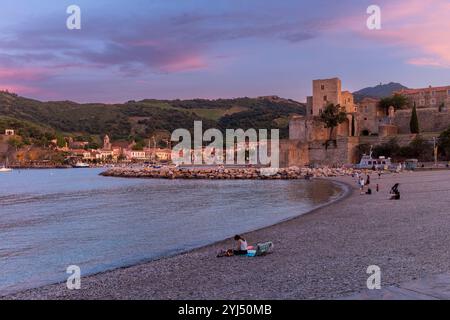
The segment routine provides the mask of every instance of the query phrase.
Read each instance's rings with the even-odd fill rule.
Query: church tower
[[[106,150],[111,150],[112,148],[112,147],[109,136],[107,135],[106,134],[103,140],[103,149]]]

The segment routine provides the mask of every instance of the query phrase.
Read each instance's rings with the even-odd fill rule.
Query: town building
[[[436,107],[443,108],[450,108],[450,86],[435,87],[429,86],[428,88],[412,89],[405,89],[397,91],[396,93],[404,96],[408,99],[410,107],[414,106],[414,105],[418,108],[432,108]]]

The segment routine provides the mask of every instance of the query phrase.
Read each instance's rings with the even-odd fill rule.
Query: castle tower
[[[342,92],[342,86],[340,78],[334,78],[330,79],[313,80],[313,87],[312,110],[312,114],[317,117],[328,104],[332,103],[336,105],[341,104],[342,100],[341,98]]]

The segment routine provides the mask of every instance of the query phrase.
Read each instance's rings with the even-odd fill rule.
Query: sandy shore
[[[380,180],[373,174],[371,185],[375,191],[375,184],[380,184],[380,192],[369,196],[359,194],[354,180],[349,177],[336,178],[351,185],[353,189],[351,195],[336,203],[295,219],[267,228],[247,234],[247,239],[252,243],[269,240],[275,242],[275,252],[267,256],[256,258],[239,257],[225,258],[215,258],[216,252],[220,249],[232,246],[232,241],[228,240],[181,255],[83,278],[81,291],[68,291],[63,283],[23,292],[6,298],[21,299],[323,299],[344,297],[365,289],[367,277],[366,270],[369,265],[378,265],[382,271],[382,285],[387,286],[433,274],[450,271],[450,171],[436,171],[385,175]],[[387,201],[389,188],[396,182],[400,183],[401,201]]]

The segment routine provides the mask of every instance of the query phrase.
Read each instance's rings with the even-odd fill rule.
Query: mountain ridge
[[[360,102],[364,98],[376,98],[381,99],[392,95],[396,91],[403,89],[408,89],[407,87],[399,83],[394,82],[390,82],[386,84],[381,84],[371,87],[367,87],[354,92],[353,93],[355,102]]]
[[[166,100],[146,99],[137,102],[133,100],[120,104],[86,103],[85,104],[68,101],[52,101],[46,102],[22,97],[12,93],[0,92],[0,131],[10,126],[18,130],[19,134],[27,137],[40,139],[45,136],[45,132],[54,134],[58,132],[65,135],[89,135],[96,136],[97,140],[101,135],[108,134],[114,140],[134,140],[145,139],[157,132],[163,131],[169,134],[179,128],[193,130],[194,121],[202,121],[204,129],[216,128],[223,130],[227,128],[258,129],[280,129],[280,134],[283,138],[288,136],[288,120],[291,115],[298,114],[305,114],[305,104],[293,100],[272,96],[252,98],[216,99]]]

